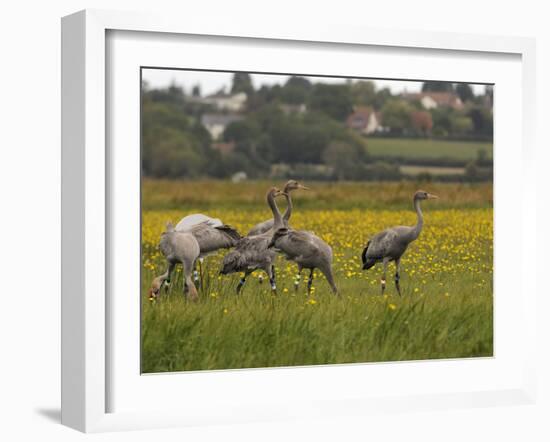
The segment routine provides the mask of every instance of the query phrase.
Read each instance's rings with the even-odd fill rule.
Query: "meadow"
[[[332,295],[323,276],[316,272],[312,294],[306,294],[306,271],[295,291],[296,266],[280,257],[277,263],[277,294],[272,294],[267,281],[260,283],[259,271],[251,275],[239,296],[234,292],[240,275],[220,276],[219,271],[224,252],[206,258],[202,266],[199,302],[189,302],[182,295],[182,273],[179,267],[169,290],[153,303],[148,300],[147,291],[153,278],[165,271],[165,262],[156,245],[167,221],[176,222],[187,214],[199,212],[221,219],[244,234],[255,224],[270,217],[264,195],[270,185],[285,183],[249,182],[144,180],[142,184],[142,373],[193,370],[204,370],[469,357],[484,357],[493,355],[493,217],[491,184],[341,183],[304,183],[313,190],[293,192],[294,211],[290,223],[293,228],[311,230],[330,244],[334,253],[334,273],[341,297]],[[425,224],[420,238],[411,244],[402,261],[401,298],[392,283],[394,266],[390,264],[386,294],[380,294],[381,264],[362,272],[360,254],[368,238],[380,230],[395,225],[413,225],[417,219],[412,209],[412,195],[418,187],[441,196],[439,200],[423,202]],[[277,202],[284,211],[284,198]]]

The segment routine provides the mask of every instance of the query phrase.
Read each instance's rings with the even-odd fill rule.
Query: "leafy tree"
[[[472,88],[469,84],[465,83],[458,83],[455,88],[455,90],[457,94],[464,103],[468,101],[472,101],[474,98],[474,94]]]
[[[192,89],[192,96],[195,97],[200,97],[201,95],[201,89],[199,84],[195,85],[194,85]]]
[[[281,98],[285,103],[294,104],[299,104],[306,103],[313,86],[310,81],[303,77],[295,76],[291,76],[285,84],[281,89]]]
[[[414,109],[407,101],[396,99],[388,100],[382,109],[384,125],[385,126],[389,127],[392,132],[402,134],[412,127],[411,120],[411,115],[414,111]]]
[[[361,152],[354,146],[348,143],[340,141],[335,141],[330,143],[324,151],[322,155],[323,162],[334,169],[334,173],[337,179],[341,180],[350,179],[360,179],[365,171],[364,164]]]
[[[438,107],[431,110],[430,112],[432,117],[433,125],[433,134],[440,136],[445,136],[452,132],[452,124],[451,122],[453,111],[451,108],[442,107]]]
[[[261,132],[259,125],[255,120],[251,119],[245,119],[247,120],[233,122],[228,125],[223,134],[224,141],[242,142],[256,139],[260,136]]]
[[[185,96],[183,89],[173,84],[165,89],[153,89],[143,92],[152,101],[159,103],[164,103],[171,104],[177,107],[181,110],[184,104]]]
[[[281,99],[282,92],[282,87],[279,85],[275,85],[271,87],[264,85],[262,85],[252,96],[248,96],[247,101],[247,110],[250,112],[256,112],[261,111],[264,107],[269,105]]]
[[[374,106],[376,103],[376,88],[374,82],[370,81],[364,81],[363,80],[352,83],[351,88],[352,100],[354,105],[365,106]]]
[[[481,106],[477,106],[472,108],[468,111],[468,115],[471,119],[473,124],[473,132],[480,135],[487,136],[493,136],[493,114],[492,110]]]
[[[453,84],[449,82],[443,81],[427,81],[423,83],[422,88],[422,92],[453,92]]]
[[[347,84],[331,84],[317,83],[314,86],[310,96],[309,105],[309,110],[320,112],[338,121],[343,121],[353,110],[353,105],[349,88]]]
[[[284,113],[276,103],[270,103],[259,110],[250,117],[253,118],[259,126],[261,131],[264,133],[270,133],[273,127],[286,117]]]
[[[427,135],[432,131],[433,125],[432,117],[430,113],[426,111],[415,110],[411,114],[411,121],[412,127],[418,134]]]
[[[244,92],[249,96],[253,95],[254,91],[250,75],[245,72],[236,72],[233,76],[232,84],[231,93],[235,93]]]
[[[204,162],[204,158],[202,158],[192,137],[189,135],[171,128],[164,128],[159,130],[158,137],[155,146],[154,155],[151,156],[150,163],[150,171],[152,176],[173,178],[182,177],[195,177],[201,175]]]
[[[183,110],[186,105],[177,99],[182,97],[181,89],[174,87],[169,88],[142,92],[142,171],[146,175],[174,177],[197,176],[204,174],[207,163],[206,159],[212,155],[210,144],[210,135],[206,129],[187,115]]]
[[[458,135],[463,135],[468,133],[472,131],[473,125],[471,118],[467,116],[461,115],[454,115],[451,121],[451,129],[453,134]]]
[[[269,172],[271,166],[271,162],[259,155],[257,150],[257,146],[255,142],[247,141],[243,141],[236,144],[235,149],[232,155],[236,154],[247,159],[246,165],[241,165],[241,170],[245,171],[250,178],[257,178]],[[238,169],[233,172],[239,171]]]
[[[241,152],[235,152],[228,155],[221,156],[220,161],[220,167],[223,171],[222,177],[228,177],[232,175],[237,172],[243,171],[249,174],[250,170],[250,162],[246,155]]]
[[[381,110],[384,106],[386,102],[392,98],[392,94],[389,88],[384,88],[376,92],[374,99],[373,105],[376,110]]]
[[[326,133],[323,128],[315,125],[305,124],[299,119],[293,119],[285,117],[275,122],[270,132],[274,150],[274,154],[276,161],[282,162],[295,163],[299,162],[308,163],[319,163],[322,151],[327,144],[329,140]]]
[[[493,85],[487,85],[485,88],[485,96],[487,100],[488,105],[491,107],[493,106]]]

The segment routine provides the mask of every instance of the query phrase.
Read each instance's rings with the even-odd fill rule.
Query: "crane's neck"
[[[273,214],[274,224],[272,229],[276,230],[284,226],[283,220],[282,219],[281,214],[276,204],[274,196],[272,192],[268,193],[267,201],[270,208]]]
[[[414,208],[416,212],[417,216],[417,222],[415,226],[413,227],[412,232],[412,238],[413,240],[417,239],[421,232],[423,225],[423,216],[420,205],[420,199],[415,198],[414,201]]]
[[[286,226],[291,216],[292,210],[293,209],[291,195],[290,191],[285,191],[285,196],[287,204],[287,207],[284,214],[283,215],[283,221]]]

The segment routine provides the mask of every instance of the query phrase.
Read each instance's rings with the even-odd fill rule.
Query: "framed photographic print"
[[[359,415],[382,408],[388,411],[531,402],[533,395],[534,283],[526,277],[526,257],[534,254],[534,205],[529,205],[534,180],[528,173],[534,160],[531,133],[534,89],[533,42],[527,39],[349,29],[224,27],[199,20],[185,27],[170,18],[86,10],[63,19],[63,368],[62,419],[64,424],[85,431],[244,422],[314,416]],[[508,253],[510,230],[521,236],[513,260]]]
[[[219,71],[141,68],[141,220],[142,271],[141,350],[142,373],[293,366],[493,356],[493,254],[492,167],[493,149],[492,84],[406,81]]]

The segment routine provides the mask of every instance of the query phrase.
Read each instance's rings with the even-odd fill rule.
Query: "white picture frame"
[[[299,42],[373,46],[380,48],[424,49],[475,53],[511,54],[521,57],[521,145],[517,147],[522,163],[521,203],[522,207],[521,275],[526,276],[526,257],[535,255],[535,202],[535,150],[533,134],[535,99],[535,45],[533,39],[398,30],[394,31],[338,26],[306,26],[251,24],[236,27],[229,23],[214,23],[198,18],[182,25],[177,18],[145,14],[87,10],[63,18],[62,23],[62,390],[62,423],[85,432],[256,421],[317,416],[360,415],[382,409],[389,411],[533,403],[536,394],[534,338],[535,332],[535,280],[521,277],[521,317],[525,351],[520,355],[523,372],[521,384],[511,387],[485,390],[479,387],[459,393],[448,393],[444,388],[424,394],[349,397],[337,394],[313,400],[310,407],[295,407],[290,403],[255,412],[252,402],[240,403],[237,397],[231,405],[240,413],[217,414],[191,413],[176,407],[167,410],[109,411],[108,397],[111,387],[108,374],[112,356],[107,336],[111,315],[106,289],[109,283],[108,243],[113,240],[107,227],[111,209],[108,180],[109,158],[107,147],[106,121],[109,117],[106,70],[108,59],[107,33],[114,31],[159,33],[163,35],[194,35],[273,40],[291,44]],[[261,376],[273,376],[275,383],[284,381],[276,373],[265,370]],[[217,384],[230,381],[217,378]],[[233,378],[243,375],[233,371]],[[340,370],[344,367],[334,367],[330,370]],[[362,370],[358,364],[353,370]]]

